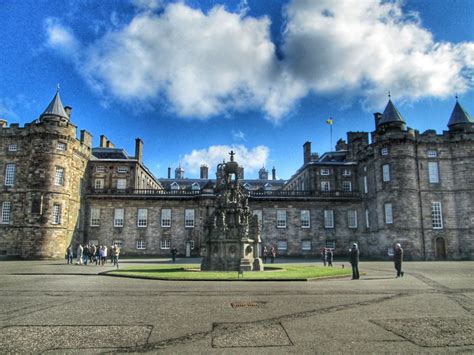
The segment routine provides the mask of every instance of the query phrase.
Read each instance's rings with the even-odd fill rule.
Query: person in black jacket
[[[332,249],[328,248],[326,254],[326,258],[328,266],[332,267],[333,266],[332,262],[333,264],[333,253]]]
[[[359,272],[358,268],[359,258],[359,252],[358,247],[356,243],[353,243],[352,248],[348,251],[350,251],[350,262],[352,266],[352,279],[359,279]]]
[[[404,276],[404,272],[402,270],[403,254],[403,250],[400,243],[395,244],[393,260],[394,260],[394,266],[397,272],[397,276],[395,277],[402,277]]]

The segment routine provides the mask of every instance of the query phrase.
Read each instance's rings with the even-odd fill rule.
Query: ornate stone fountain
[[[259,254],[261,241],[260,234],[260,228],[257,217],[252,214],[248,206],[248,193],[240,186],[239,175],[239,164],[233,160],[235,152],[230,151],[230,162],[224,162],[218,165],[217,170],[216,191],[217,195],[214,211],[208,216],[205,227],[205,247],[204,256],[201,266],[201,270],[222,271],[263,271],[263,264]]]

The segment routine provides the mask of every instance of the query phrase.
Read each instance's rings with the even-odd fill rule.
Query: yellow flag
[[[332,125],[333,124],[333,120],[334,119],[330,118],[326,121],[327,124]]]

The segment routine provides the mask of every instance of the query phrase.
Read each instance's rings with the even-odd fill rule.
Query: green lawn
[[[204,271],[202,273],[197,265],[147,265],[149,266],[131,267],[105,273],[111,275],[145,278],[167,279],[178,280],[238,280],[238,272]],[[346,269],[331,267],[300,265],[281,264],[277,266],[265,266],[266,271],[260,272],[244,272],[243,279],[246,280],[305,280],[338,276],[351,276],[351,269]]]

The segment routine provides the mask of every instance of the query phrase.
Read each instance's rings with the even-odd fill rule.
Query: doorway
[[[436,250],[436,254],[435,254],[437,259],[446,259],[446,250],[445,239],[442,237],[438,237],[435,242]]]

